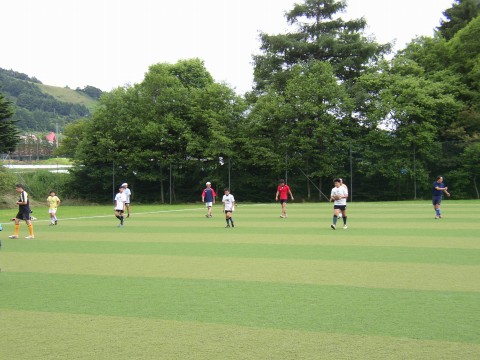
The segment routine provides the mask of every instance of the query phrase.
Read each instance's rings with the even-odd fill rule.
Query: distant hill
[[[52,96],[61,102],[84,105],[91,113],[94,110],[98,103],[98,99],[93,98],[82,91],[69,89],[70,88],[64,88],[42,84],[38,84],[41,90],[45,93]]]
[[[0,68],[0,92],[4,94],[8,100],[12,102],[15,113],[13,118],[22,132],[41,132],[61,130],[66,124],[80,118],[90,116],[97,105],[102,92],[101,90],[92,86],[87,86],[82,89],[78,88],[74,90],[42,84],[40,80],[22,73],[11,70],[7,70]]]

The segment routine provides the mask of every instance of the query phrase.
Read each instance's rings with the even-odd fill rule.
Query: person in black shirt
[[[446,187],[443,183],[443,178],[442,176],[438,176],[436,180],[432,185],[433,189],[432,190],[432,203],[434,207],[435,213],[435,219],[437,219],[442,218],[440,205],[442,200],[443,194],[444,192],[449,198],[450,194],[448,191],[448,187]]]
[[[14,235],[8,237],[12,239],[17,239],[18,237],[20,225],[20,221],[23,220],[25,221],[28,227],[29,231],[29,236],[25,237],[28,239],[34,239],[33,226],[31,220],[31,214],[30,203],[28,193],[24,190],[24,186],[21,184],[16,184],[16,191],[20,194],[20,198],[16,203],[19,207],[18,213],[17,213],[16,217],[12,219],[15,223],[14,228]]]

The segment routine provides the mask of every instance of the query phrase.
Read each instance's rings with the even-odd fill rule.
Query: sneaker
[[[442,215],[440,215],[437,217],[441,219],[442,217]]]
[[[230,228],[230,225],[226,225],[225,228]]]
[[[122,228],[123,226],[123,224],[120,224],[116,227]]]
[[[55,223],[50,223],[49,226],[51,226],[55,225]]]
[[[54,225],[57,225],[58,224],[58,220],[55,220]]]
[[[204,216],[207,218],[210,216],[207,214]]]
[[[345,226],[344,224],[343,229],[347,229],[348,228],[346,224]]]
[[[280,218],[285,218],[285,216],[284,215],[280,215]]]
[[[25,237],[25,239],[32,239],[36,238],[32,235],[28,235],[30,236]]]
[[[336,230],[336,225],[332,224],[331,227],[333,230]]]
[[[233,222],[231,226],[233,229],[234,225]]]
[[[434,219],[439,219],[438,215],[437,217],[436,215]]]
[[[18,239],[18,236],[16,235],[10,235],[9,238],[12,239]]]

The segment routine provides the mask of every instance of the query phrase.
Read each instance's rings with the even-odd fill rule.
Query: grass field
[[[55,86],[40,84],[36,85],[44,92],[52,96],[61,101],[84,105],[91,111],[95,109],[98,104],[98,101],[92,98],[87,95],[69,88],[64,88]]]
[[[118,228],[111,206],[60,207],[58,226],[48,226],[46,209],[35,209],[35,240],[22,239],[28,234],[24,223],[20,230],[21,240],[8,239],[14,228],[8,220],[16,210],[0,210],[2,248],[0,257],[0,359],[480,359],[480,201],[444,201],[443,219],[435,220],[430,201],[414,202],[354,203],[348,205],[348,229],[330,230],[332,204],[288,204],[288,219],[279,219],[280,207],[276,204],[241,204],[234,213],[235,227],[227,229],[218,204],[214,209],[214,218],[204,218],[205,209],[200,205],[134,206],[124,228]]]

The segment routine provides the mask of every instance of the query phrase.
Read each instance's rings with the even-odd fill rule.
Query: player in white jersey
[[[341,178],[339,178],[340,182],[340,186],[344,188],[345,188],[345,189],[347,192],[348,195],[348,189],[347,185],[343,183],[343,179]],[[340,211],[338,214],[338,218],[342,218],[342,214]]]
[[[128,183],[123,183],[122,186],[124,188],[124,192],[123,192],[126,198],[125,207],[127,211],[127,218],[130,217],[130,205],[131,191],[128,187]]]
[[[115,205],[114,206],[115,215],[120,221],[120,225],[119,223],[118,227],[123,227],[124,219],[124,214],[126,199],[127,201],[125,194],[123,193],[124,191],[124,187],[120,185],[119,190],[119,191],[116,195],[114,201]]]
[[[334,201],[334,206],[333,223],[330,227],[334,230],[336,230],[336,225],[338,218],[339,214],[341,211],[344,225],[343,228],[347,230],[347,222],[346,207],[348,195],[348,190],[344,187],[341,186],[341,180],[337,178],[334,181],[335,187],[332,189],[331,194],[330,201]]]
[[[233,219],[231,215],[235,208],[235,201],[234,197],[231,193],[230,195],[230,191],[227,187],[224,190],[224,195],[222,199],[223,206],[223,210],[225,214],[226,218],[226,227],[229,228],[231,223],[231,227],[234,227],[234,223]]]

